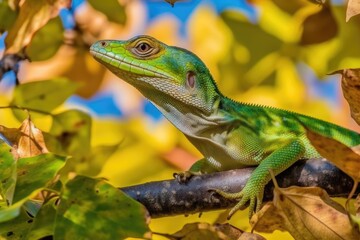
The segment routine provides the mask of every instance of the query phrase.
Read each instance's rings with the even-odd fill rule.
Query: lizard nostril
[[[105,41],[101,41],[100,44],[102,47],[105,47],[109,44]]]

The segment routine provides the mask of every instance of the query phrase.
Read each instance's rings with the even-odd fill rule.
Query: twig
[[[235,202],[222,198],[208,189],[220,189],[232,192],[238,192],[242,189],[254,168],[245,168],[197,176],[193,176],[186,184],[181,184],[175,180],[168,180],[153,182],[128,187],[120,188],[124,192],[141,203],[146,207],[153,218],[175,215],[200,213],[201,212],[229,208],[234,206]],[[300,186],[315,186],[320,187],[326,190],[331,197],[347,197],[353,186],[353,180],[347,175],[330,163],[324,159],[311,159],[307,161],[299,161],[291,167],[276,177],[280,187],[287,187],[295,185]],[[264,201],[268,201],[272,199],[273,193],[273,185],[271,181],[265,188]],[[359,192],[359,187],[356,192]]]

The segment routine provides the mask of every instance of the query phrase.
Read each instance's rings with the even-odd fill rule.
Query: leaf
[[[286,231],[286,226],[284,226],[284,221],[283,216],[279,211],[274,205],[273,202],[269,202],[262,206],[262,207],[260,211],[253,215],[251,219],[250,220],[250,224],[255,231],[267,233],[271,233],[275,231],[275,230]]]
[[[69,6],[71,0],[55,0],[51,1],[45,0],[27,0],[21,5],[19,14],[13,26],[9,29],[8,34],[5,39],[6,53],[19,53],[23,48],[29,44],[34,34],[41,28],[51,19],[57,16],[59,12],[60,8]]]
[[[72,64],[68,64],[66,70],[65,68],[63,72],[59,73],[67,77],[73,81],[79,83],[80,86],[76,93],[83,98],[89,98],[96,94],[100,87],[103,81],[105,73],[106,68],[96,62],[94,58],[90,54],[87,48],[85,49],[81,48],[77,48],[73,51],[71,56],[69,56],[69,60]],[[63,54],[65,55],[69,55],[71,54]],[[83,71],[79,71],[80,68]]]
[[[56,218],[55,232],[54,239],[61,239],[123,239],[127,237],[138,237],[149,238],[150,234],[149,229],[146,223],[146,209],[139,203],[127,196],[118,189],[114,187],[102,180],[93,179],[81,176],[77,176],[66,184],[65,188],[60,197],[60,201]]]
[[[217,240],[228,239],[226,235],[220,231],[216,229],[217,228],[208,223],[191,223],[184,225],[182,229],[179,231],[170,236],[176,239],[208,239]]]
[[[165,2],[168,2],[173,8],[175,4],[177,2],[183,2],[187,0],[165,0]]]
[[[261,212],[260,218],[265,218],[273,217],[269,214],[275,213],[276,221],[261,222],[258,215],[257,217],[258,221],[254,221],[256,218],[252,218],[252,223],[254,230],[259,231],[269,228],[272,231],[278,228],[281,230],[285,229],[296,239],[359,239],[360,235],[352,227],[344,208],[339,204],[331,200],[327,194],[323,189],[315,187],[290,187],[285,189],[277,188],[274,189],[274,196],[273,205],[269,204],[268,207]]]
[[[51,153],[46,153],[48,154],[44,154],[29,158],[22,158],[18,160],[17,167],[17,179],[15,192],[13,201],[16,202],[30,197],[43,188],[48,186],[56,175],[59,170],[63,167],[65,163],[66,157],[58,156]]]
[[[55,202],[59,199],[55,198],[54,198],[49,201],[44,204],[43,204],[35,218],[26,238],[29,239],[41,239],[47,236],[52,236],[54,233],[54,228],[56,213],[56,209]]]
[[[81,111],[77,110],[70,110],[57,114],[53,116],[53,122],[49,133],[57,138],[61,144],[64,150],[67,154],[79,159],[87,155],[90,151],[91,127],[91,119],[89,115]]]
[[[360,20],[359,18],[355,18],[351,21],[347,23],[342,20],[345,18],[344,13],[345,12],[343,7],[337,6],[332,5],[332,11],[338,22],[340,31],[336,39],[337,39],[336,43],[337,45],[336,50],[330,55],[328,60],[329,62],[328,73],[341,69],[358,68],[360,65],[360,60],[358,57],[360,53],[360,45],[358,44],[360,36],[360,27],[359,29]]]
[[[210,239],[214,240],[218,239],[241,240],[251,239],[255,240],[257,239],[262,240],[266,239],[261,236],[256,234],[248,233],[240,230],[229,224],[218,224],[212,225],[208,223],[203,222],[201,223],[191,223],[184,225],[182,229],[175,233],[170,235],[166,234],[158,234],[164,236],[170,239]]]
[[[223,233],[227,236],[227,239],[242,240],[265,240],[265,238],[257,234],[246,232],[243,231],[233,226],[228,223],[224,224],[214,224],[215,228]]]
[[[338,30],[338,25],[335,18],[332,13],[331,8],[327,5],[323,5],[321,10],[309,16],[304,20],[303,25],[303,31],[301,37],[300,44],[305,45],[314,44],[318,44],[329,40],[337,36]]]
[[[348,3],[346,13],[346,22],[348,22],[350,18],[356,15],[360,14],[360,4],[359,0],[348,0]]]
[[[22,200],[15,203],[10,206],[7,206],[7,204],[2,204],[2,206],[0,206],[0,224],[4,222],[6,222],[17,217],[21,214],[22,207],[23,205],[26,201],[26,199],[22,199]]]
[[[47,80],[25,83],[20,85],[15,88],[14,96],[11,104],[19,107],[33,109],[46,112],[50,112],[61,104],[70,96],[75,92],[78,87],[76,83],[72,82],[65,78],[56,78],[51,80]]]
[[[0,210],[0,222],[7,221],[16,217],[20,214],[20,210],[24,204],[28,199],[37,195],[41,190],[49,185],[59,170],[64,166],[66,158],[49,153],[29,158],[22,158],[17,161],[17,174],[16,185],[14,194],[13,199],[13,204],[9,206],[3,204]]]
[[[33,122],[32,122],[29,117],[28,119],[24,120],[22,124],[19,129],[19,133],[20,132],[17,144],[17,153],[19,158],[31,157],[39,155],[44,153],[48,153],[49,151],[47,150],[41,130],[40,130],[34,126]]]
[[[20,158],[36,156],[45,153],[49,152],[45,144],[43,135],[41,131],[37,128],[34,125],[30,118],[26,118],[23,122],[19,129],[9,128],[0,125],[0,133],[4,135],[8,140],[12,144],[13,148],[12,152],[15,159]]]
[[[336,73],[340,73],[342,76],[341,83],[344,96],[346,99],[350,107],[351,113],[352,118],[356,121],[359,126],[360,124],[360,68],[356,69],[346,69],[337,71]]]
[[[311,143],[315,148],[321,156],[325,157],[326,159],[330,161],[343,171],[354,179],[354,181],[360,181],[360,156],[347,146],[336,140],[332,138],[327,137],[317,133],[307,128],[306,129],[306,134]]]
[[[52,19],[43,27],[35,33],[30,43],[26,48],[26,55],[33,61],[41,61],[46,60],[55,55],[55,54],[63,43],[64,37],[63,26],[60,17],[55,17],[57,18]]]
[[[4,32],[9,30],[15,21],[17,16],[17,14],[16,12],[12,10],[7,1],[0,1],[0,34]]]
[[[101,170],[105,164],[106,160],[119,148],[120,143],[118,143],[118,144],[106,146],[98,146],[91,148],[91,152],[80,161],[76,166],[76,172],[79,174],[89,176],[95,176],[100,173]]]
[[[24,239],[24,238],[29,230],[33,224],[33,217],[29,216],[29,214],[24,210],[26,209],[22,208],[21,209],[19,213],[19,216],[10,220],[10,221],[0,223],[0,239]]]
[[[11,152],[11,147],[9,146],[5,143],[1,141],[0,142],[0,193],[2,200],[0,200],[5,202],[5,204],[12,203],[12,201],[14,193],[16,181],[16,161],[15,161]],[[0,128],[1,130],[1,125]]]
[[[278,57],[277,51],[284,47],[282,41],[271,34],[265,31],[258,25],[251,23],[242,15],[235,11],[225,11],[221,14],[221,18],[232,32],[234,38],[234,42],[231,47],[229,53],[226,57],[220,59],[219,66],[221,74],[220,79],[228,89],[223,91],[230,93],[237,89],[241,91],[245,91],[263,82],[269,83],[273,83],[275,78],[275,70]],[[260,39],[268,44],[259,44],[253,39]]]
[[[360,194],[358,194],[355,200],[354,204],[356,215],[360,217]]]
[[[111,21],[121,24],[125,24],[126,18],[125,10],[125,6],[122,6],[118,0],[105,0],[101,1],[95,0],[88,0],[89,3],[97,10],[104,13],[108,18]]]
[[[312,5],[311,0],[297,0],[289,1],[277,0],[273,0],[274,4],[278,7],[283,11],[291,15],[297,14],[295,13],[299,11],[299,10],[309,6],[311,3]]]

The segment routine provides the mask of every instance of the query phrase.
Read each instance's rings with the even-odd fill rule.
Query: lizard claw
[[[174,173],[173,176],[180,184],[184,184],[184,183],[188,182],[188,181],[191,177],[191,175],[188,175],[187,172],[181,172],[177,173]]]
[[[244,208],[246,205],[248,201],[249,203],[249,218],[251,218],[253,214],[261,209],[263,192],[261,189],[257,191],[251,191],[251,189],[255,189],[257,188],[253,188],[247,184],[243,189],[242,191],[235,193],[231,193],[223,191],[218,189],[214,189],[213,191],[223,197],[227,199],[234,199],[239,200],[237,204],[231,209],[227,218],[229,220],[235,212],[239,210]]]
[[[185,172],[174,173],[173,176],[180,184],[184,184],[188,182],[191,178],[191,177],[199,175],[201,175],[201,173],[199,172],[187,171],[183,171]]]

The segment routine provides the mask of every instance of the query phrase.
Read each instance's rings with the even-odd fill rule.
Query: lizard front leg
[[[261,162],[256,168],[251,175],[244,188],[240,192],[236,193],[230,193],[217,189],[213,190],[220,195],[228,199],[241,199],[231,210],[229,214],[228,219],[238,210],[244,206],[250,200],[249,209],[249,216],[250,218],[253,214],[256,206],[256,212],[260,210],[262,203],[263,194],[265,185],[270,181],[271,177],[269,170],[271,169],[274,173],[276,175],[289,167],[296,161],[304,155],[305,148],[301,140],[297,139],[292,141],[281,148],[273,152],[268,156],[261,161]]]

